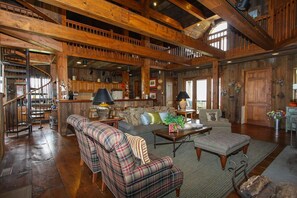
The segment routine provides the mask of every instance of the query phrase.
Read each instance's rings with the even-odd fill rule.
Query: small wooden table
[[[116,117],[112,118],[105,119],[93,118],[88,118],[92,121],[99,121],[106,124],[110,125],[118,129],[118,121],[122,120],[122,118]]]
[[[189,141],[191,137],[191,135],[198,134],[206,133],[206,132],[210,133],[210,130],[213,128],[211,127],[204,127],[200,128],[196,128],[184,130],[182,130],[178,132],[170,133],[168,132],[168,128],[159,129],[157,130],[153,130],[152,132],[154,135],[154,148],[156,148],[156,145],[171,144],[173,144],[173,157],[175,157],[175,153],[176,151],[183,143],[188,142],[192,142],[194,141]],[[156,136],[158,136],[168,140],[172,142],[166,142],[156,143]],[[181,143],[176,147],[175,145],[176,143]]]
[[[191,119],[192,121],[193,119],[193,113],[197,110],[191,109],[187,109],[185,110],[178,110],[176,111],[177,115],[182,115],[186,118],[184,119],[187,119],[187,115],[189,115],[190,113]]]

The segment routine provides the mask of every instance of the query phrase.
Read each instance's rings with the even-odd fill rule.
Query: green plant
[[[171,123],[175,123],[181,127],[182,128],[184,128],[185,122],[185,121],[184,117],[180,115],[181,116],[173,116],[172,114],[168,114],[166,118],[164,119],[164,123],[168,125]]]

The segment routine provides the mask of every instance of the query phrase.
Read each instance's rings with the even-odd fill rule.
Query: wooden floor
[[[79,166],[80,158],[78,145],[75,136],[60,136],[56,131],[52,130],[45,124],[43,129],[39,130],[37,126],[33,128],[33,133],[31,137],[24,135],[20,135],[19,138],[13,137],[6,138],[5,142],[6,146],[6,154],[0,165],[0,173],[12,167],[12,174],[0,177],[0,194],[12,190],[28,185],[32,185],[33,197],[85,197],[102,197],[106,198],[114,196],[109,191],[103,192],[100,191],[101,182],[100,173],[96,183],[91,182],[92,175],[89,169],[85,166]],[[251,175],[257,174],[261,174],[283,149],[287,145],[290,143],[290,135],[282,130],[277,137],[272,128],[261,127],[250,125],[236,125],[232,125],[232,131],[243,134],[247,134],[255,139],[279,143],[276,150],[257,166],[251,173]],[[238,197],[234,192],[227,197]]]

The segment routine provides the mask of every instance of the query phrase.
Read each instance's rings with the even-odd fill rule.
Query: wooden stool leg
[[[201,153],[201,148],[196,147],[196,154],[199,162],[200,159]]]
[[[249,145],[248,143],[247,145],[243,146],[243,153],[246,154],[247,154],[248,149]]]
[[[176,197],[179,197],[180,195],[180,188],[177,188],[176,191]]]
[[[223,171],[225,168],[226,163],[227,159],[227,156],[221,155],[220,154],[220,158],[222,169]]]
[[[92,183],[95,183],[97,178],[97,173],[93,173],[92,178]]]

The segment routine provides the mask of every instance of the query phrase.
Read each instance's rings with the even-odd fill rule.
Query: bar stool
[[[295,141],[297,145],[297,115],[291,115],[289,119],[290,119],[290,125],[291,123],[290,130],[291,135],[290,133],[290,139],[291,147],[293,147],[293,133],[292,135],[293,129],[293,123],[295,126],[295,134],[296,132],[295,137],[296,141]]]

